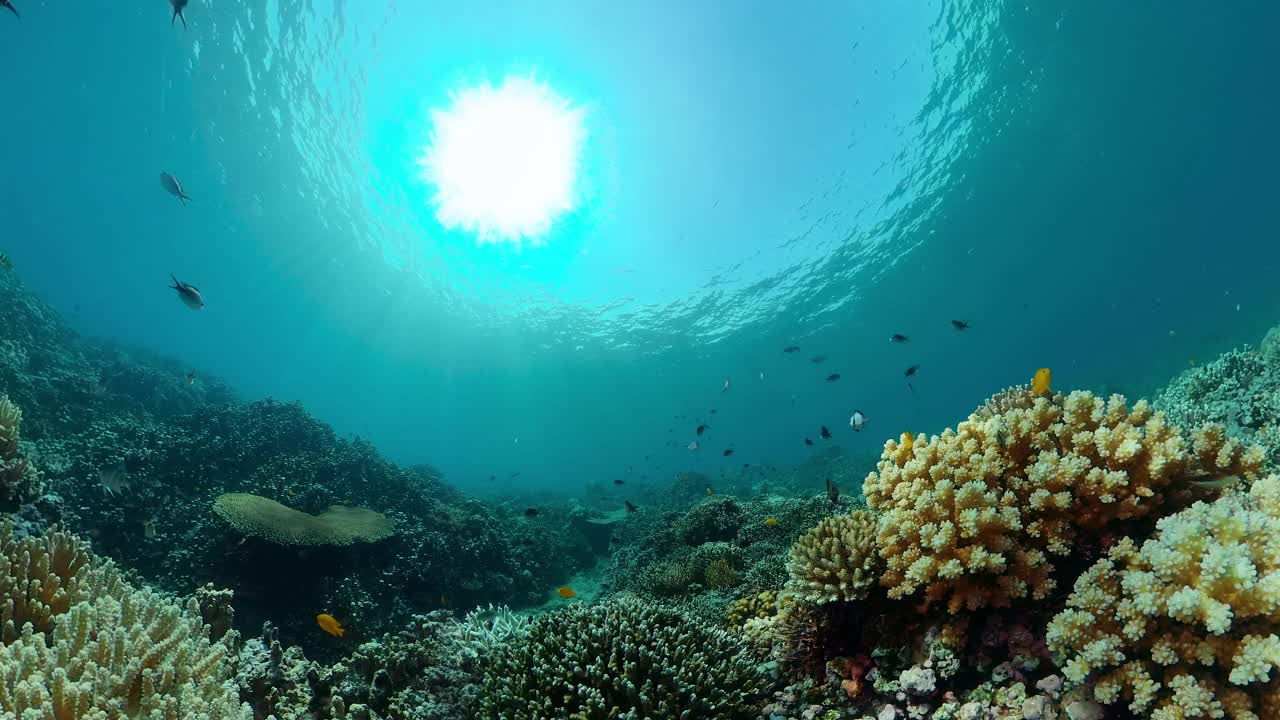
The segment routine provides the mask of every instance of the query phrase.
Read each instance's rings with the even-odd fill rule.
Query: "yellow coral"
[[[92,558],[83,542],[53,531],[42,537],[14,540],[9,525],[0,529],[0,587],[5,591],[5,640],[0,649],[0,716],[39,720],[103,720],[107,718],[142,717],[158,720],[251,720],[252,709],[240,703],[226,658],[234,633],[224,642],[210,642],[195,599],[179,606],[148,591],[129,587],[110,563]]]
[[[1124,700],[1133,713],[1161,720],[1208,717],[1256,718],[1280,716],[1280,638],[1280,520],[1280,477],[1273,475],[1255,482],[1249,493],[1228,494],[1211,504],[1201,502],[1157,522],[1157,533],[1139,547],[1127,537],[1078,579],[1066,607],[1049,625],[1047,639],[1069,682],[1091,685],[1096,700],[1109,705]]]
[[[799,538],[791,549],[788,562],[789,588],[797,597],[817,603],[863,599],[875,582],[881,566],[875,550],[876,524],[872,514],[864,510],[855,510],[849,513],[826,518]]]
[[[1051,556],[1069,554],[1078,528],[1099,528],[1111,522],[1146,516],[1162,504],[1165,490],[1176,479],[1190,477],[1257,476],[1263,459],[1260,448],[1244,448],[1212,425],[1194,433],[1190,450],[1182,432],[1142,400],[1130,407],[1119,394],[1105,401],[1086,392],[1033,398],[1012,389],[942,435],[916,439],[911,449],[893,440],[887,441],[877,471],[869,475],[863,485],[869,506],[879,511],[876,541],[887,567],[880,580],[892,598],[905,598],[923,590],[926,603],[945,602],[951,611],[1006,605],[1025,597],[1044,599],[1053,588]]]
[[[777,593],[771,590],[765,590],[758,593],[751,593],[735,601],[726,611],[727,619],[727,625],[729,629],[742,629],[749,620],[769,618],[777,613]]]

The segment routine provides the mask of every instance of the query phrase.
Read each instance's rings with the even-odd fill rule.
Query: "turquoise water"
[[[297,399],[340,431],[366,437],[396,461],[433,463],[462,488],[503,493],[490,475],[569,494],[603,477],[802,461],[823,424],[847,450],[871,450],[898,430],[937,431],[995,391],[1050,365],[1056,385],[1144,393],[1189,363],[1255,337],[1276,319],[1276,90],[1271,36],[1280,11],[1264,4],[1227,8],[1179,3],[811,3],[795,9],[764,3],[474,3],[466,10],[435,3],[192,3],[185,32],[160,1],[121,7],[14,0],[24,17],[0,16],[6,147],[0,169],[0,244],[30,285],[85,334],[144,345],[226,380],[247,396]],[[538,244],[492,245],[438,223],[416,162],[431,135],[431,112],[462,86],[530,72],[585,109],[587,137],[576,206]],[[194,314],[173,299],[168,273],[201,287],[208,306]],[[156,185],[161,170],[177,174],[194,201],[184,208]],[[854,435],[846,426],[853,408],[866,412],[877,432]],[[713,426],[697,454],[684,449],[699,421]],[[921,365],[910,392],[901,371]]]

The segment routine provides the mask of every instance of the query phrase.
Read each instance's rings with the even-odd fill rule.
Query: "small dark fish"
[[[489,481],[492,482],[496,481],[496,475],[492,475],[492,473],[489,478]]]
[[[798,352],[801,347],[792,345],[793,346],[788,346],[783,348],[783,352],[789,354]]]
[[[825,440],[831,439],[831,434],[828,428],[824,425],[820,427],[820,437]]]
[[[727,457],[732,455],[734,451],[733,449],[727,449],[723,451],[723,456]]]
[[[841,375],[838,373],[833,373],[826,377],[826,382],[835,382],[841,379]]]
[[[838,502],[839,496],[839,490],[829,478],[826,478],[826,484],[827,494],[830,501],[834,506]]]
[[[181,203],[185,206],[186,202],[192,199],[186,194],[182,185],[176,177],[167,172],[162,172],[160,176],[160,182],[163,189],[170,194],[180,199]]]
[[[524,512],[524,516],[531,518],[538,516],[540,511],[536,508],[527,508]]]
[[[639,508],[632,503],[628,500],[624,500],[624,504],[626,509],[629,513],[637,512]]]
[[[522,472],[518,471],[511,474],[509,477],[513,479],[519,477],[521,473]]]
[[[14,5],[8,0],[0,0],[0,6],[9,10],[18,18],[21,19],[21,17],[18,11]]]
[[[187,386],[190,386],[194,384],[195,380],[195,375],[194,371],[189,371],[185,377]]]
[[[717,414],[717,409],[713,408],[709,410],[710,414]]]
[[[612,484],[620,486],[624,484],[624,480],[622,479],[614,479]]]
[[[897,333],[893,333],[890,338],[892,343],[902,343],[909,342],[909,337],[905,335]]]
[[[171,19],[171,25],[172,27],[177,20],[181,19],[185,30],[187,26],[183,12],[184,8],[188,5],[189,0],[170,0],[173,10],[173,15]]]
[[[909,378],[916,375],[921,365],[912,365],[904,371],[904,377]]]
[[[194,310],[199,310],[203,308],[205,303],[199,290],[194,286],[184,282],[179,281],[171,274],[174,284],[171,288],[177,292],[180,299],[186,306]]]
[[[818,355],[811,358],[810,362],[817,364],[824,362],[827,356],[822,355]]]
[[[805,445],[810,446],[814,444],[812,440],[806,437],[804,440]]]
[[[696,435],[701,436],[704,434],[705,430],[709,428],[709,425],[703,424],[699,424],[696,429]]]
[[[961,331],[970,328],[970,324],[967,322],[959,320],[951,320],[950,322],[955,329]]]

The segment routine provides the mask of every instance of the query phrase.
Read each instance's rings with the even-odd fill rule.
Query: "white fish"
[[[727,393],[730,388],[730,379],[727,377],[723,380],[722,393]]]
[[[764,381],[765,377],[765,375],[762,370],[759,374],[759,379],[762,381]]]
[[[187,201],[192,199],[186,193],[179,180],[172,175],[166,172],[162,172],[160,176],[161,187],[170,194],[180,199],[184,206]]]
[[[693,441],[688,444],[687,449],[691,451],[697,451],[700,447],[698,441]]]
[[[100,485],[104,494],[113,496],[131,488],[127,471],[123,463],[118,463],[110,467],[99,469],[99,475]]]
[[[171,274],[174,284],[171,288],[177,292],[181,301],[190,308],[194,310],[198,310],[202,309],[205,303],[199,290],[195,286],[179,281]]]
[[[867,417],[859,410],[855,410],[850,418],[849,425],[855,432],[861,431],[868,421]]]

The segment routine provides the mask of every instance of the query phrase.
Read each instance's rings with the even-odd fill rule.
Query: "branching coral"
[[[394,535],[394,524],[386,516],[366,508],[335,505],[319,516],[312,516],[269,499],[246,493],[232,493],[219,496],[214,503],[214,512],[240,533],[285,545],[348,545],[359,542],[375,542]]]
[[[1229,717],[1237,720],[1280,717],[1280,564],[1280,477],[1273,475],[1255,482],[1250,492],[1227,495],[1210,504],[1200,503],[1159,521],[1156,534],[1139,547],[1127,537],[1078,579],[1067,606],[1049,625],[1048,642],[1070,682],[1092,685],[1094,697],[1104,705],[1124,701],[1135,714],[1162,720]]]
[[[42,486],[36,469],[19,453],[19,432],[22,414],[19,408],[5,396],[0,395],[0,505],[11,509],[19,503],[38,494]]]
[[[791,549],[788,564],[790,579],[789,588],[796,595],[805,600],[819,603],[862,599],[875,583],[882,565],[875,550],[876,524],[873,514],[864,510],[856,510],[846,514],[826,518],[799,539]]]
[[[5,641],[0,650],[0,715],[35,720],[97,720],[110,717],[143,717],[158,720],[247,720],[253,716],[248,706],[241,705],[230,677],[226,643],[210,643],[196,600],[178,606],[147,590],[131,588],[109,563],[92,558],[83,543],[50,530],[45,536],[15,541],[5,526],[0,563],[5,600]]]
[[[707,719],[754,718],[767,690],[767,679],[754,663],[743,657],[743,648],[732,634],[691,621],[675,611],[630,600],[621,600],[594,607],[574,606],[531,621],[524,642],[497,648],[486,664],[479,717],[512,720],[543,720],[551,717],[590,720],[624,717]]]
[[[1006,400],[973,414],[953,430],[909,444],[888,440],[878,467],[863,484],[869,506],[880,511],[876,544],[888,567],[880,579],[892,598],[905,598],[923,590],[926,603],[945,602],[951,611],[1007,605],[1020,598],[1044,599],[1054,586],[1050,555],[1067,555],[1080,528],[1099,528],[1116,521],[1145,517],[1160,507],[1171,483],[1185,478],[1256,477],[1262,464],[1262,451],[1226,438],[1218,426],[1205,426],[1188,439],[1143,400],[1129,407],[1119,394],[1105,400],[1079,390],[1066,396],[1038,397],[1029,403]]]

